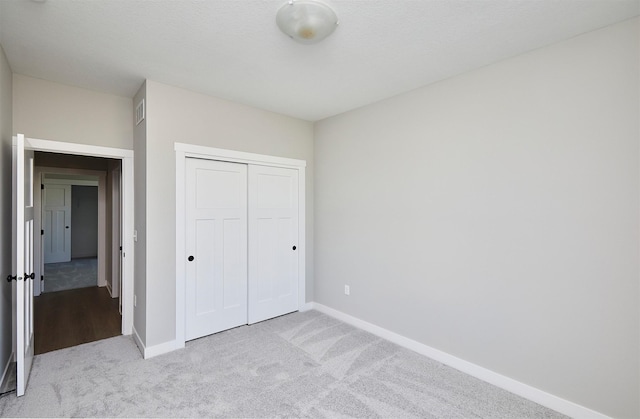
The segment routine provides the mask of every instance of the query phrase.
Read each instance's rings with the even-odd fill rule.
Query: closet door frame
[[[253,165],[294,169],[298,171],[298,246],[301,251],[298,254],[298,310],[304,310],[306,303],[306,295],[305,256],[306,252],[305,215],[305,175],[306,161],[302,160],[222,149],[176,142],[174,146],[176,162],[176,317],[176,341],[183,346],[185,341],[186,318],[185,314],[186,304],[186,255],[186,158],[195,158]]]

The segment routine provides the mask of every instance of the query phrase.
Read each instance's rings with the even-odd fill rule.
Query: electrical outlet
[[[344,294],[348,296],[349,294],[350,296],[350,287],[349,285],[345,285],[344,288]]]

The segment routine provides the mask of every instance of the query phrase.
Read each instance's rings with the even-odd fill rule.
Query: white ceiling
[[[287,0],[47,0],[0,0],[0,42],[15,73],[129,97],[134,96],[144,78],[312,121],[318,120],[549,44],[626,19],[640,14],[640,0],[325,0],[336,12],[341,23],[332,36],[316,45],[297,44],[280,32],[275,23],[276,10]]]

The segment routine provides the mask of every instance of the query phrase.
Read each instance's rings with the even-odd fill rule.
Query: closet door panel
[[[224,310],[238,308],[246,311],[247,301],[247,236],[246,224],[247,222],[246,217],[243,219],[226,219],[223,223],[223,242],[222,247],[224,250],[222,267],[223,289],[221,294],[223,298],[221,304]],[[243,322],[246,324],[246,312]]]
[[[249,169],[249,317],[249,323],[254,323],[298,310],[298,246],[298,170],[251,165]]]
[[[254,232],[257,242],[257,254],[253,255],[256,263],[260,268],[252,272],[256,279],[257,295],[257,303],[267,301],[272,298],[274,282],[276,271],[276,245],[273,240],[276,236],[273,220],[269,219],[257,219],[255,224],[257,227]]]
[[[189,158],[186,162],[186,189],[187,195],[186,210],[187,214],[186,227],[186,314],[185,323],[186,339],[190,340],[248,323],[247,321],[247,165]]]
[[[215,300],[216,294],[216,283],[212,280],[217,274],[215,271],[215,256],[218,250],[215,241],[216,234],[215,224],[215,220],[200,219],[195,221],[196,225],[195,232],[196,239],[195,254],[195,265],[196,271],[193,277],[195,302],[195,314],[196,318],[215,311],[218,305]]]

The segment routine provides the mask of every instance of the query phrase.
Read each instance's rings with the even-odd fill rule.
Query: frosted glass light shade
[[[306,44],[312,44],[320,41],[327,37],[334,31],[338,24],[338,20],[334,11],[326,4],[313,0],[301,0],[295,1],[291,0],[277,11],[276,22],[279,28],[287,35],[298,42]]]

